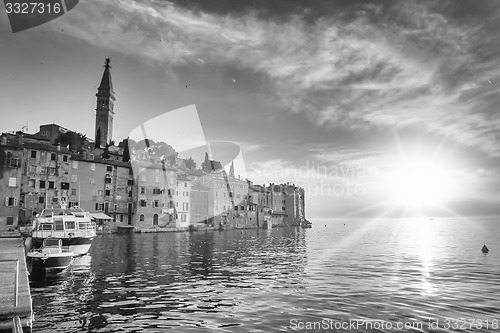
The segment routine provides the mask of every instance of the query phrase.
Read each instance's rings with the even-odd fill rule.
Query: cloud
[[[125,53],[130,53],[167,66],[205,66],[209,64],[228,65],[265,74],[273,84],[274,94],[290,112],[303,113],[318,126],[331,127],[341,126],[355,130],[373,126],[414,126],[451,136],[463,144],[477,147],[493,155],[500,155],[499,140],[496,130],[500,124],[500,119],[494,111],[500,100],[500,70],[498,64],[499,47],[493,42],[500,16],[498,7],[480,22],[461,21],[447,14],[445,9],[439,11],[428,2],[402,1],[392,5],[359,4],[345,9],[350,15],[328,15],[311,22],[299,15],[289,15],[284,21],[268,20],[253,13],[226,15],[188,10],[169,3],[122,0],[114,2],[97,0],[92,3],[82,4],[62,21],[72,29],[64,29],[76,37],[99,46],[106,45],[110,48]]]

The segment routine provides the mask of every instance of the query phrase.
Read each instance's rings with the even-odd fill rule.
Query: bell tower
[[[100,147],[104,147],[104,145],[112,140],[113,123],[114,111],[113,112],[115,98],[112,83],[110,68],[110,59],[107,58],[104,65],[105,69],[96,95],[97,99],[95,134],[95,142],[96,148]]]

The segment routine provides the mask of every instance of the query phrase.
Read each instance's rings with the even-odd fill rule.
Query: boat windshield
[[[51,223],[40,223],[38,230],[52,230],[53,228],[53,224]]]

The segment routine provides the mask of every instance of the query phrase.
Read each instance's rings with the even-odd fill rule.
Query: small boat
[[[81,256],[87,254],[96,235],[96,228],[95,224],[92,220],[91,214],[77,207],[67,208],[65,204],[61,204],[61,206],[56,208],[45,209],[34,219],[32,234],[32,244],[34,248],[40,248],[44,240],[48,238],[58,238],[62,240],[63,249],[68,252],[73,252],[75,256]]]
[[[484,244],[481,250],[483,254],[484,252],[485,254],[489,252],[489,251],[488,247]]]
[[[62,240],[57,238],[45,238],[41,248],[30,250],[27,254],[27,265],[30,272],[42,270],[59,271],[66,269],[70,265],[75,254],[72,252],[64,251],[62,245]]]

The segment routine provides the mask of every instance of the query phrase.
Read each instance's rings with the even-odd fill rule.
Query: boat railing
[[[95,235],[96,230],[95,226],[90,229],[75,229],[69,230],[63,229],[65,230],[35,230],[33,235],[36,237],[42,238],[55,237],[62,237],[66,238],[67,237],[90,236]]]

